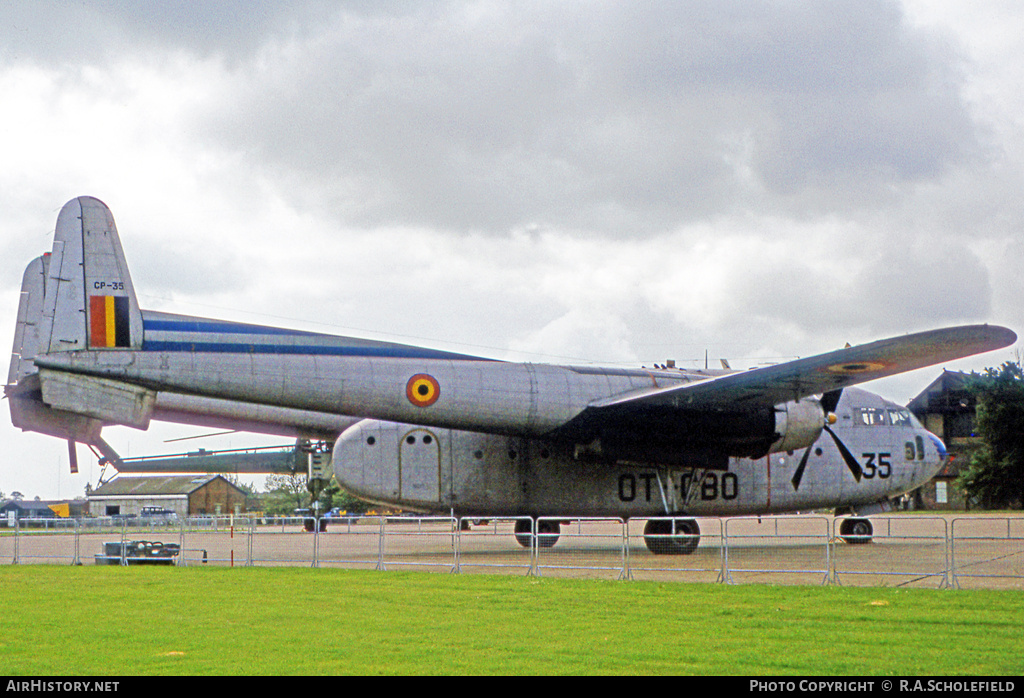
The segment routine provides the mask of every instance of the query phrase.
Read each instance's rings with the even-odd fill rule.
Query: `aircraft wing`
[[[754,407],[775,405],[807,396],[814,395],[952,360],[1005,347],[1015,342],[1017,337],[1013,331],[999,326],[973,325],[934,330],[882,340],[771,366],[666,388],[655,388],[618,395],[590,404],[592,409],[613,408],[618,410],[634,406],[638,408],[670,407],[679,409],[740,411]]]

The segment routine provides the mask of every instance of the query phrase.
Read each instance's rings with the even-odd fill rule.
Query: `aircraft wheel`
[[[556,521],[540,521],[537,528],[538,534],[538,547],[543,548],[549,548],[554,546],[558,540],[560,532],[560,523]]]
[[[849,544],[863,544],[871,542],[873,533],[873,527],[870,520],[862,518],[849,518],[842,521],[840,525],[840,538],[845,542]]]
[[[557,521],[541,521],[537,523],[537,544],[539,548],[548,548],[552,547],[557,543],[560,532],[560,523]],[[516,520],[515,527],[515,537],[517,541],[522,547],[527,548],[531,547],[532,531],[532,522],[528,519]]]
[[[532,522],[528,519],[523,519],[515,521],[515,539],[523,548],[531,548],[532,532]]]
[[[677,519],[673,520],[649,520],[644,529],[644,539],[646,547],[654,554],[691,554],[698,548],[700,537],[699,527],[695,519]]]

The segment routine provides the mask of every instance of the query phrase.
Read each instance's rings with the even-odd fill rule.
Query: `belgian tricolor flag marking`
[[[129,298],[125,296],[90,296],[90,321],[89,343],[91,348],[127,348],[131,347],[129,324]]]

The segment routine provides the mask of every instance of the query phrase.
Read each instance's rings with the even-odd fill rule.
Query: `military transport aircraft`
[[[884,507],[888,499],[924,484],[943,466],[945,446],[900,406],[851,385],[1008,346],[1017,336],[1005,327],[982,325],[948,328],[897,337],[749,371],[582,367],[505,362],[420,347],[140,310],[111,212],[100,200],[83,196],[67,203],[58,216],[52,252],[31,262],[25,273],[12,361],[6,389],[15,426],[75,442],[88,444],[104,458],[117,459],[100,435],[103,425],[116,424],[144,429],[155,419],[333,441],[332,468],[341,485],[361,498],[416,511],[524,517],[516,529],[519,542],[552,545],[559,527],[541,516],[607,516],[648,518],[644,540],[654,553],[692,553],[700,538],[695,516],[778,513],[827,507],[857,515],[842,522],[840,532],[852,540],[871,536],[870,522],[863,517]]]

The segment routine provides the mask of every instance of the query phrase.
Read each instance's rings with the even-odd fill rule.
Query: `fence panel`
[[[62,518],[23,518],[18,521],[12,534],[11,560],[21,564],[80,564],[79,550],[78,525],[77,520]]]
[[[181,550],[177,565],[186,566],[209,564],[227,566],[247,566],[252,564],[252,533],[253,521],[247,517],[225,516],[203,516],[188,518],[181,527]]]
[[[183,526],[177,522],[165,522],[157,528],[146,522],[139,523],[136,519],[121,517],[103,517],[94,519],[81,519],[78,529],[78,543],[82,564],[112,565],[162,564],[171,565],[177,564]]]
[[[0,519],[0,564],[15,564],[18,538],[16,532],[16,522],[5,519]]]
[[[315,566],[319,532],[308,527],[304,517],[256,518],[253,523],[250,545],[250,564],[256,566]]]
[[[533,533],[533,547],[535,554],[534,570],[537,575],[570,576],[581,578],[604,578],[623,579],[628,576],[626,557],[626,528],[624,519],[614,518],[581,518],[540,517],[536,521]]]
[[[456,571],[461,573],[506,571],[529,575],[534,573],[534,551],[533,520],[528,517],[494,517],[486,519],[475,517],[459,519],[459,535],[457,547]]]
[[[382,537],[385,520],[377,516],[363,517],[351,516],[335,520],[328,520],[325,530],[316,534],[317,566],[377,569],[382,569]]]
[[[995,517],[982,516],[954,518],[951,524],[950,564],[951,584],[958,589],[963,585],[972,588],[1020,588],[1024,579],[1024,517]]]
[[[912,515],[869,517],[873,530],[871,537],[843,536],[840,531],[844,519],[838,518],[833,521],[834,559],[834,582],[841,584],[858,584],[868,586],[918,586],[944,588],[948,585],[947,571],[949,567],[948,544],[948,522],[942,517]]]
[[[381,531],[381,569],[404,567],[430,568],[439,571],[455,572],[457,564],[456,548],[458,536],[458,520],[453,517],[414,517],[392,516],[385,519]]]
[[[800,584],[825,584],[829,582],[831,566],[830,525],[831,517],[812,515],[795,515],[789,516],[740,517],[725,519],[725,551],[724,570],[726,583],[754,582]]]
[[[627,528],[627,558],[630,579],[697,582],[724,582],[724,555],[723,520],[715,518],[683,519],[696,525],[696,538],[687,535],[686,524],[676,524],[675,532],[684,531],[683,536],[673,536],[671,524],[679,518],[654,517],[647,519],[630,519]],[[651,551],[648,541],[652,543],[655,551]]]

